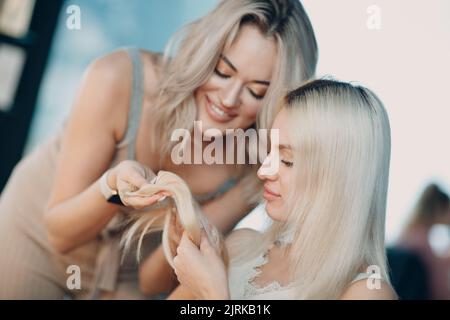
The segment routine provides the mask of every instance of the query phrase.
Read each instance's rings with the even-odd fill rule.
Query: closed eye
[[[231,77],[232,76],[222,73],[216,68],[214,71],[214,73],[218,75],[219,77],[224,78],[226,79]]]
[[[285,160],[281,160],[282,163],[288,167],[292,167],[293,166],[293,162],[290,162]]]
[[[264,95],[259,95],[255,93],[250,89],[248,89],[248,90],[253,97],[258,100],[260,100],[264,98]]]

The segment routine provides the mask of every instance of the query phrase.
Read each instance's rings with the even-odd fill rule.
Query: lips
[[[214,120],[221,123],[228,122],[237,116],[238,114],[237,112],[224,107],[218,104],[214,104],[206,95],[206,110],[209,116]]]
[[[278,199],[282,196],[281,195],[275,192],[269,188],[265,185],[264,186],[264,191],[263,196],[266,200],[271,201],[277,199]]]

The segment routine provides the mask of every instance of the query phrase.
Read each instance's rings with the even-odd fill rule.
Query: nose
[[[240,97],[243,86],[242,82],[236,80],[231,83],[230,83],[220,91],[219,96],[220,99],[223,106],[230,108],[240,105],[241,101],[240,102]]]
[[[273,181],[277,179],[277,174],[278,170],[270,170],[273,169],[272,165],[272,161],[274,161],[273,157],[271,153],[270,152],[264,160],[260,168],[258,169],[257,174],[258,178],[264,181],[265,180]]]

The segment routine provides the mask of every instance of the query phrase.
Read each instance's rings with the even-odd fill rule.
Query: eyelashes
[[[248,89],[248,90],[253,97],[258,100],[260,100],[264,98],[264,95],[258,95],[254,93],[251,89]]]
[[[252,97],[258,100],[262,100],[265,96],[266,95],[259,95],[255,93],[255,92],[248,88],[247,89],[249,93],[250,93]],[[221,72],[216,68],[215,70],[214,68],[214,73],[221,78],[226,79],[230,78],[231,76]]]
[[[231,77],[230,75],[225,75],[227,74],[222,73],[216,68],[215,70],[214,68],[214,73],[218,75],[218,76],[222,78],[227,79]]]

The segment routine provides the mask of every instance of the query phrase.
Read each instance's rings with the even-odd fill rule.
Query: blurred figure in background
[[[446,249],[447,254],[443,255],[439,255],[433,251],[429,241],[429,237],[432,227],[438,224],[442,224],[450,226],[450,205],[449,196],[435,184],[430,184],[425,188],[413,210],[411,219],[399,238],[397,246],[417,254],[422,260],[428,272],[428,283],[430,299],[450,299],[450,248]]]

